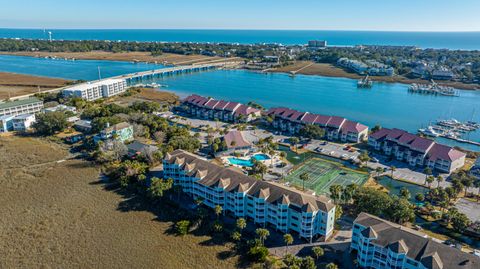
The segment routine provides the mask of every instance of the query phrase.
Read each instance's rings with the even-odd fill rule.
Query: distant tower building
[[[312,41],[308,41],[308,47],[311,48],[323,48],[327,47],[327,41],[325,40],[310,40]]]

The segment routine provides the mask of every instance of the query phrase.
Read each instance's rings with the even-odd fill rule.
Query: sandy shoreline
[[[12,97],[34,93],[44,90],[48,90],[65,86],[69,81],[67,80],[55,78],[36,76],[5,72],[0,72],[0,100]]]
[[[270,70],[268,71],[272,72],[293,73],[305,75],[316,75],[328,77],[338,77],[354,79],[358,79],[364,77],[355,73],[351,73],[330,64],[318,63],[313,63],[306,61],[301,61],[303,62],[298,62],[293,65],[288,66]],[[423,84],[428,83],[428,81],[419,79],[411,79],[400,76],[387,77],[383,76],[371,76],[370,78],[375,82],[400,83],[406,84],[417,83]],[[467,84],[459,82],[445,81],[438,81],[439,84],[448,86],[453,87],[457,89],[468,90],[480,90],[480,85],[476,84]]]

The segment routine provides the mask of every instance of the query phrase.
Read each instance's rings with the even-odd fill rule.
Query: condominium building
[[[436,242],[429,238],[424,234],[400,225],[390,222],[369,214],[361,213],[354,222],[352,235],[351,250],[355,252],[359,264],[361,268],[387,269],[469,269],[480,268],[480,258],[444,244]]]
[[[229,122],[248,122],[261,116],[261,110],[236,102],[232,102],[220,100],[216,100],[212,98],[204,97],[197,95],[192,95],[184,99],[183,104],[187,108],[186,112],[197,117],[209,119],[216,119]]]
[[[332,234],[334,226],[335,206],[331,200],[324,196],[317,196],[309,194],[275,183],[258,180],[243,174],[232,168],[227,168],[216,165],[193,154],[181,150],[177,150],[167,155],[163,161],[164,177],[173,179],[175,185],[180,185],[185,193],[195,199],[200,197],[205,205],[212,208],[218,205],[222,207],[225,212],[236,217],[242,217],[252,221],[258,225],[269,226],[284,233],[295,232],[302,238],[308,239],[317,238],[324,240],[328,239]]]
[[[394,157],[398,160],[407,162],[409,165],[422,167],[427,166],[442,172],[450,173],[463,166],[465,162],[466,154],[451,147],[436,143],[432,140],[415,135],[399,129],[391,129],[383,128],[370,135],[368,141],[369,146],[378,151],[382,151],[385,155]]]
[[[316,125],[325,130],[326,139],[331,140],[339,140],[343,142],[351,142],[358,143],[367,139],[368,135],[368,127],[360,123],[348,120],[346,118],[335,116],[328,116],[315,114],[307,112],[302,112],[282,107],[272,108],[266,112],[266,114],[273,117],[272,125],[273,127],[292,134],[299,133],[302,127],[309,124]]]
[[[15,116],[25,114],[33,114],[39,112],[43,109],[43,101],[39,100],[39,99],[34,97],[30,97],[30,98],[14,100],[15,101],[8,101],[0,102],[0,116],[11,115]]]
[[[125,92],[127,88],[127,84],[125,79],[106,79],[101,81],[82,83],[84,84],[75,85],[62,91],[63,95],[67,97],[79,97],[84,99],[90,101],[96,100],[102,98],[106,98]]]

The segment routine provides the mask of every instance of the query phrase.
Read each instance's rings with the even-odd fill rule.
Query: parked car
[[[373,157],[371,159],[372,162],[378,163],[379,161],[377,158]]]

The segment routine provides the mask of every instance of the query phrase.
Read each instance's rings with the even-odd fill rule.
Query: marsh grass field
[[[0,100],[16,96],[29,94],[38,92],[40,88],[40,90],[45,90],[62,87],[66,85],[68,81],[63,79],[46,77],[34,76],[30,75],[18,74],[6,72],[0,72]]]
[[[172,223],[169,217],[172,212],[168,211],[154,215],[146,202],[135,196],[129,195],[99,181],[100,168],[84,160],[72,159],[65,146],[38,138],[14,137],[0,137],[0,238],[0,268],[194,268],[232,268],[237,266],[237,256],[225,256],[230,250],[230,246],[217,243],[208,235],[189,235],[179,237],[169,234]]]

